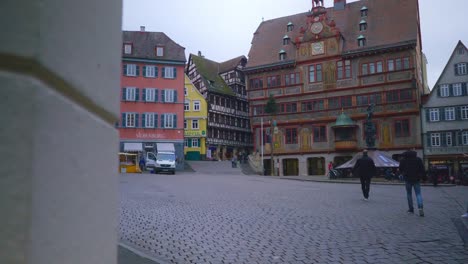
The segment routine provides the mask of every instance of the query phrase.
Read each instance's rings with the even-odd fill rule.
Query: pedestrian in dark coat
[[[139,166],[142,172],[143,171],[145,170],[145,160],[143,155],[141,155],[140,158],[139,162]]]
[[[368,155],[367,150],[363,150],[363,156],[357,160],[357,161],[353,168],[353,175],[359,176],[360,178],[361,186],[365,202],[366,201],[368,201],[369,197],[371,178],[375,175],[376,171],[375,163],[374,162]]]
[[[408,205],[409,208],[408,213],[414,213],[413,201],[412,196],[412,189],[414,188],[415,193],[420,217],[424,216],[423,205],[423,201],[421,192],[420,181],[422,180],[426,181],[426,176],[424,166],[422,160],[417,155],[415,151],[410,150],[403,153],[403,158],[400,162],[399,168],[404,178],[405,182],[407,195]]]

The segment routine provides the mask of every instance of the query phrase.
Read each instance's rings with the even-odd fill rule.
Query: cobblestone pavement
[[[191,165],[196,172],[182,172],[175,175],[133,174],[120,174],[121,198],[121,215],[119,231],[121,243],[143,253],[159,263],[342,263],[468,263],[468,248],[464,244],[452,220],[460,218],[464,206],[462,201],[468,201],[468,187],[422,187],[426,217],[406,214],[407,206],[405,191],[402,186],[372,185],[369,202],[363,201],[359,184],[334,184],[285,180],[264,176],[248,176],[240,174],[240,169],[230,168],[230,162],[199,162]]]

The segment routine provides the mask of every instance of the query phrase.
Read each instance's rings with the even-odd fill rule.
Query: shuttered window
[[[143,114],[142,115],[142,127],[147,128],[156,128],[157,126],[157,113],[145,113]]]
[[[437,147],[441,145],[440,134],[441,133],[431,133],[431,146],[436,147]]]
[[[446,139],[445,142],[447,146],[452,146],[453,142],[452,137],[452,132],[446,132],[445,135]]]
[[[459,64],[455,64],[455,74],[458,75],[466,75],[468,72],[467,68],[467,63],[457,63]]]
[[[434,109],[430,109],[429,112],[430,119],[428,119],[432,122],[435,122],[440,121],[439,113],[439,109],[437,108],[432,108]]]
[[[125,127],[138,127],[138,116],[140,116],[136,113],[123,113],[123,116],[124,120],[123,124],[125,124]]]
[[[137,76],[138,74],[137,75],[137,70],[138,66],[134,64],[127,64],[126,67],[126,75],[129,76]]]
[[[455,120],[455,108],[453,107],[449,107],[445,108],[445,119],[446,121],[450,121]]]
[[[449,85],[447,84],[443,84],[439,86],[440,92],[440,96],[443,97],[448,97],[450,93],[449,92]]]
[[[464,120],[468,119],[468,106],[464,106],[460,107],[460,113],[461,119],[465,119]]]
[[[456,96],[462,96],[462,84],[460,83],[456,83],[452,85],[453,91],[453,95]]]
[[[174,114],[163,114],[161,118],[161,127],[164,128],[176,128],[177,126],[177,116]]]
[[[464,145],[468,145],[468,131],[463,131],[462,134],[462,144]]]

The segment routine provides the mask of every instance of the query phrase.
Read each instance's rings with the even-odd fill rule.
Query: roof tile
[[[336,10],[332,7],[326,8],[328,20],[333,20],[343,36],[343,53],[385,46],[398,43],[406,43],[409,41],[416,41],[418,38],[418,0],[361,0],[351,3],[347,3],[344,10]],[[257,67],[263,65],[273,64],[279,62],[277,54],[278,50],[284,49],[290,58],[294,60],[296,55],[296,49],[294,44],[284,45],[282,39],[286,33],[293,40],[300,35],[300,31],[301,27],[306,28],[307,22],[307,16],[310,12],[295,14],[296,15],[287,16],[265,21],[260,24],[253,36],[247,67]],[[360,10],[364,7],[368,8],[368,14],[365,18],[367,25],[367,29],[364,33],[359,31],[359,24],[362,19]],[[362,33],[366,38],[366,47],[358,47],[357,39]],[[294,25],[294,29],[287,33],[287,26],[290,21]]]

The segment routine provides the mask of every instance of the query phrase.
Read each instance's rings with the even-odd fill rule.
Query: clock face
[[[317,43],[312,43],[312,55],[314,55],[323,54],[324,52],[324,43],[322,42],[315,42]]]
[[[315,34],[319,34],[322,30],[323,28],[323,24],[320,22],[314,22],[311,26],[311,32]]]

